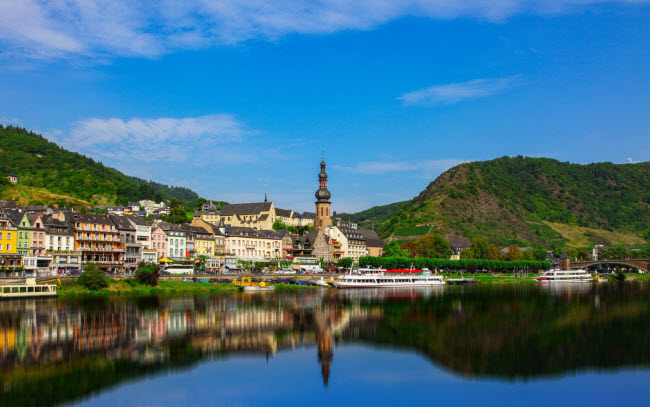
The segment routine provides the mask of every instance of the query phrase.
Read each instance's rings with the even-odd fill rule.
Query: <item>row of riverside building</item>
[[[9,273],[19,270],[21,274],[48,275],[80,271],[86,263],[94,263],[103,270],[117,272],[132,272],[141,263],[157,263],[164,259],[180,262],[192,262],[200,258],[205,260],[205,269],[219,271],[238,268],[242,262],[277,261],[291,261],[297,265],[312,264],[322,261],[333,263],[348,256],[355,261],[364,256],[381,256],[384,244],[375,231],[358,229],[357,225],[329,215],[331,195],[327,189],[327,177],[324,160],[321,164],[315,213],[278,209],[265,198],[261,203],[227,204],[219,210],[209,202],[194,217],[191,222],[178,225],[158,220],[149,223],[143,216],[132,214],[87,214],[41,206],[20,207],[13,201],[0,201],[0,272]],[[275,230],[271,228],[277,219],[288,226],[314,227],[301,235],[293,234],[285,229]]]

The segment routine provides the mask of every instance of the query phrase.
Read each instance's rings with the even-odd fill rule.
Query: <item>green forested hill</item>
[[[426,230],[469,239],[484,235],[497,245],[515,244],[548,247],[563,246],[575,239],[589,243],[622,243],[639,244],[650,237],[650,163],[625,164],[599,163],[584,165],[567,163],[545,158],[529,158],[518,156],[462,164],[445,172],[416,197],[399,208],[372,208],[376,212],[383,213],[397,209],[397,213],[380,223],[378,228],[383,237],[401,238],[409,231]],[[351,216],[360,221],[356,215],[367,218],[367,212]]]
[[[128,176],[80,154],[68,151],[49,141],[40,135],[17,127],[0,125],[0,172],[3,176],[0,189],[9,188],[3,177],[11,172],[19,176],[20,186],[46,189],[51,192],[87,201],[114,202],[124,204],[128,201],[147,199],[161,200],[175,198],[181,201],[197,200],[199,196],[189,189],[181,187],[173,187]]]
[[[378,224],[386,221],[393,217],[406,205],[411,201],[402,201],[400,202],[378,206],[352,214],[342,213],[338,215],[341,219],[363,224],[364,225],[373,221]]]

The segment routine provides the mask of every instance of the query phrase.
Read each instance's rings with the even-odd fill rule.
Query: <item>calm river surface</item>
[[[0,351],[2,390],[0,405],[15,406],[64,404],[102,406],[129,405],[156,406],[196,405],[255,406],[352,405],[356,406],[443,405],[546,406],[649,405],[650,378],[650,285],[634,283],[608,283],[551,290],[533,285],[454,287],[420,290],[355,290],[311,289],[266,295],[235,293],[205,296],[28,300],[0,302]]]

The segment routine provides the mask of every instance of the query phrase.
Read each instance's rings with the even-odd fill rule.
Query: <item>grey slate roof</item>
[[[15,200],[9,200],[5,201],[0,201],[0,208],[7,209],[16,209],[18,208],[17,204]]]
[[[274,231],[258,230],[253,229],[248,227],[238,227],[226,226],[225,231],[225,236],[244,236],[260,238],[266,238],[281,239],[282,237],[280,234]]]
[[[275,208],[275,212],[276,216],[279,216],[283,217],[290,218],[292,213],[292,210],[287,210],[283,209]]]
[[[22,219],[25,214],[24,213],[19,211],[20,210],[14,210],[8,209],[4,211],[7,216],[9,220],[13,225],[14,227],[18,227],[19,226]]]
[[[152,224],[151,222],[147,222],[144,218],[144,217],[137,215],[133,214],[135,215],[121,215],[130,221],[134,224],[138,226],[151,226]]]
[[[108,215],[92,214],[84,214],[74,212],[76,213],[71,213],[71,216],[65,218],[72,222],[91,223],[101,224],[112,225],[113,223]]]
[[[53,234],[74,235],[72,230],[67,222],[60,221],[50,216],[45,216],[41,219],[43,220],[43,224],[45,228],[48,233]]]
[[[237,214],[240,215],[249,215],[258,214],[262,212],[266,212],[270,210],[272,203],[266,202],[268,203],[263,202],[259,203],[230,204],[225,205],[220,212],[222,216],[233,216]]]
[[[303,212],[302,217],[308,219],[315,219],[316,215],[316,213],[314,212]]]
[[[364,236],[359,230],[345,227],[338,227],[341,232],[349,239],[358,240],[365,240]]]
[[[365,240],[366,247],[378,247],[383,248],[384,244],[383,242],[378,235],[374,230],[358,229],[358,233],[359,231],[363,236]]]
[[[129,219],[124,216],[110,215],[109,216],[110,218],[113,222],[119,231],[135,231],[135,228],[129,220]]]

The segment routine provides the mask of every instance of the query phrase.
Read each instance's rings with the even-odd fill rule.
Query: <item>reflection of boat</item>
[[[587,295],[591,293],[594,288],[591,284],[573,283],[566,283],[564,284],[540,284],[539,287],[542,291],[546,292],[555,296],[567,296],[569,297],[579,295]]]
[[[275,287],[275,286],[271,285],[267,285],[261,286],[263,285],[259,285],[255,286],[243,286],[243,291],[246,292],[263,292],[274,291]]]
[[[424,299],[433,297],[437,297],[443,294],[445,287],[440,285],[425,287],[402,287],[372,288],[364,288],[353,290],[336,290],[336,298],[341,299],[355,301],[363,300],[372,302],[391,301],[403,302],[401,301],[411,302],[420,299]]]
[[[395,287],[423,287],[445,285],[445,282],[442,276],[434,275],[386,275],[383,273],[376,274],[354,275],[344,275],[339,277],[338,281],[333,281],[332,284],[338,288],[372,288]]]
[[[593,277],[584,269],[572,270],[562,270],[555,269],[544,272],[541,276],[536,279],[537,283],[545,284],[568,283],[589,283],[593,281]]]

